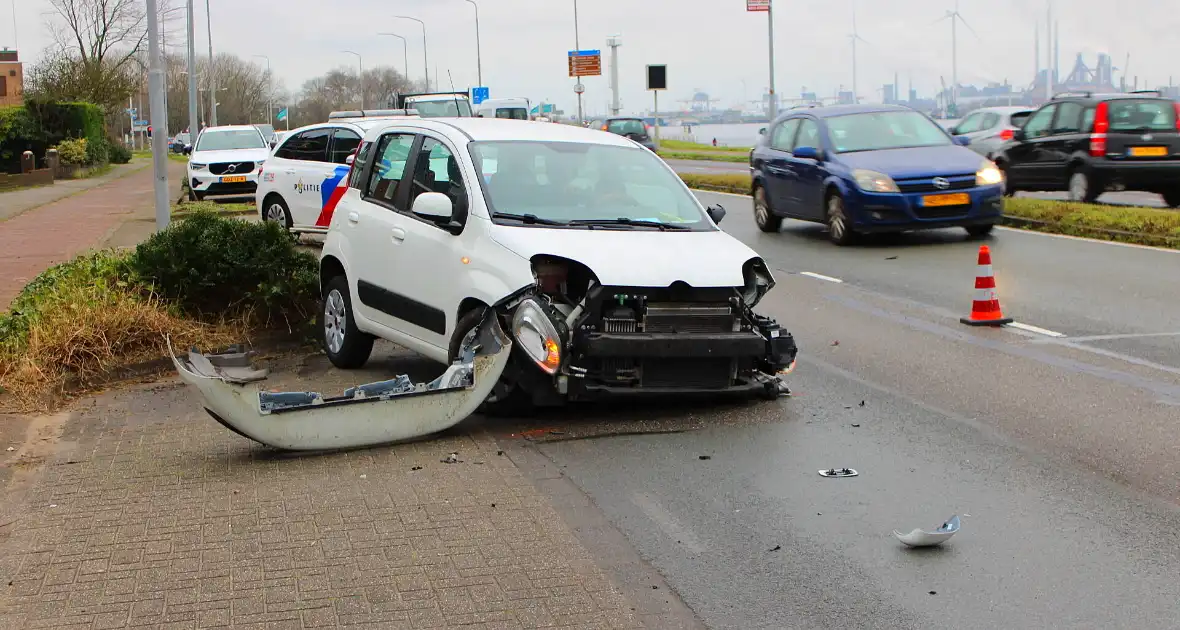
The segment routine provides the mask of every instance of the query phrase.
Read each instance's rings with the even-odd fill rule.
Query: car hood
[[[981,156],[967,147],[953,145],[943,146],[895,149],[838,154],[837,159],[851,169],[867,169],[883,173],[895,179],[902,179],[975,173],[982,163]]]
[[[266,160],[269,154],[269,150],[265,148],[260,148],[256,149],[227,150],[215,151],[195,151],[191,153],[190,160],[195,162],[204,164],[224,162],[234,162],[249,161],[260,162]]]
[[[493,240],[527,260],[541,253],[578,261],[591,269],[604,286],[666,287],[679,280],[693,287],[739,287],[745,284],[742,267],[746,261],[759,256],[756,252],[723,231],[693,232],[663,232],[651,229],[618,230],[614,229],[559,229],[516,226],[494,225],[490,233]]]

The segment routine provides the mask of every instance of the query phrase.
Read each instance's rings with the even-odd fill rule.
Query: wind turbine
[[[856,7],[855,0],[852,4],[852,32],[849,36],[852,47],[852,86],[853,103],[857,104],[859,101],[857,90],[857,81],[858,77],[857,70],[857,41],[868,42],[859,36],[857,29],[856,18]]]
[[[957,107],[957,92],[958,88],[957,71],[957,23],[960,21],[975,35],[976,39],[980,39],[978,35],[962,16],[959,10],[959,2],[956,0],[954,11],[947,11],[945,15],[934,22],[935,24],[947,19],[951,20],[952,40],[952,71],[951,102]]]

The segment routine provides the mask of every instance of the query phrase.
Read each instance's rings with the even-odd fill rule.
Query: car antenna
[[[452,95],[453,101],[456,107],[456,113],[458,114],[459,110],[459,106],[457,98],[457,92],[454,85],[453,80],[450,69],[448,67],[448,80],[450,84],[452,91]]]

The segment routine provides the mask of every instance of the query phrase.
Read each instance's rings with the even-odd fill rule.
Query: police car
[[[255,198],[260,217],[266,221],[276,221],[295,233],[325,233],[334,210],[345,190],[344,182],[350,169],[349,159],[368,130],[394,119],[417,118],[416,110],[402,110],[333,111],[327,122],[310,125],[289,131],[278,141],[261,172]]]

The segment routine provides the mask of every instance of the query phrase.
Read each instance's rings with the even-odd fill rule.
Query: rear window
[[[528,120],[528,111],[524,108],[497,108],[495,112],[495,117],[497,118],[523,120]]]
[[[1110,130],[1117,131],[1157,130],[1162,131],[1176,129],[1175,109],[1172,101],[1157,99],[1116,99],[1108,101]]]
[[[612,120],[607,123],[607,131],[617,134],[646,134],[646,127],[643,121],[638,119],[622,119],[618,120]]]
[[[1010,117],[1011,123],[1013,126],[1022,127],[1027,120],[1033,112],[1031,110],[1026,112],[1021,112],[1013,114]]]

